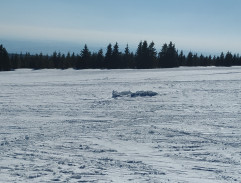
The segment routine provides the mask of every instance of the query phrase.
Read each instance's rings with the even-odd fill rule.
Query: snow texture
[[[56,70],[19,70],[11,72],[0,72],[0,182],[6,183],[65,182],[121,182],[142,182],[221,183],[240,182],[241,174],[241,67],[219,68],[211,67],[206,68],[196,67],[194,68],[158,69],[148,70]],[[112,90],[121,91],[154,91],[159,94],[152,97],[129,97],[132,93],[116,92],[126,97],[112,98],[111,94]]]

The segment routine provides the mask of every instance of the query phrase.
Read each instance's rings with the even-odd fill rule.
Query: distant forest
[[[30,53],[20,54],[8,54],[7,50],[0,44],[0,71],[7,71],[21,68],[40,69],[66,69],[70,68],[79,69],[124,69],[128,68],[135,69],[167,68],[183,66],[230,66],[241,65],[241,57],[237,54],[232,54],[230,51],[225,54],[223,52],[218,56],[207,56],[199,55],[190,51],[186,56],[182,51],[178,51],[173,43],[164,44],[159,52],[156,50],[154,42],[149,43],[146,41],[141,41],[138,45],[136,52],[134,53],[130,51],[128,46],[128,44],[123,52],[119,51],[119,47],[118,43],[108,45],[105,52],[101,49],[97,52],[91,52],[86,44],[79,54],[71,53],[64,54],[55,52],[51,55],[38,54],[32,55]]]

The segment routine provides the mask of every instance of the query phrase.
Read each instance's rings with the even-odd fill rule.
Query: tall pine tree
[[[82,51],[81,52],[80,57],[82,58],[80,59],[81,65],[80,63],[81,69],[91,68],[91,53],[88,48],[86,44],[85,45]]]
[[[110,43],[107,47],[107,50],[105,56],[105,68],[110,69],[112,64],[111,61],[112,63],[112,46]]]
[[[157,67],[157,53],[156,51],[154,42],[153,41],[149,44],[148,49],[148,59],[147,68],[153,68]]]
[[[117,41],[113,48],[112,56],[111,67],[113,69],[121,68],[121,53],[119,51],[119,47]]]

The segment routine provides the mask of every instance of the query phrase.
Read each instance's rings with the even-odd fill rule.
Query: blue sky
[[[229,51],[236,53],[241,53],[241,25],[240,23],[241,13],[240,9],[241,5],[241,0],[0,0],[0,44],[3,44],[9,52],[24,52],[29,51],[38,53],[40,52],[51,53],[55,50],[65,52],[79,52],[85,43],[94,50],[101,48],[105,49],[108,43],[113,43],[118,42],[123,49],[127,43],[135,50],[140,40],[154,41],[158,50],[160,49],[162,44],[166,42],[173,41],[178,49],[182,49],[187,51],[191,50],[197,52],[210,53],[214,54]]]

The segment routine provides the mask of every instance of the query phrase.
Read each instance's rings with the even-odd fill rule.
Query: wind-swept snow
[[[180,182],[201,183],[240,182],[241,178],[241,83],[241,67],[233,67],[229,68],[185,68],[146,70],[83,70],[79,71],[71,70],[19,70],[12,72],[0,72],[0,182],[32,182],[152,182]],[[145,90],[159,93],[152,98],[147,91],[147,97],[141,97]],[[113,89],[117,98],[110,96]],[[139,97],[130,97],[134,94]]]

